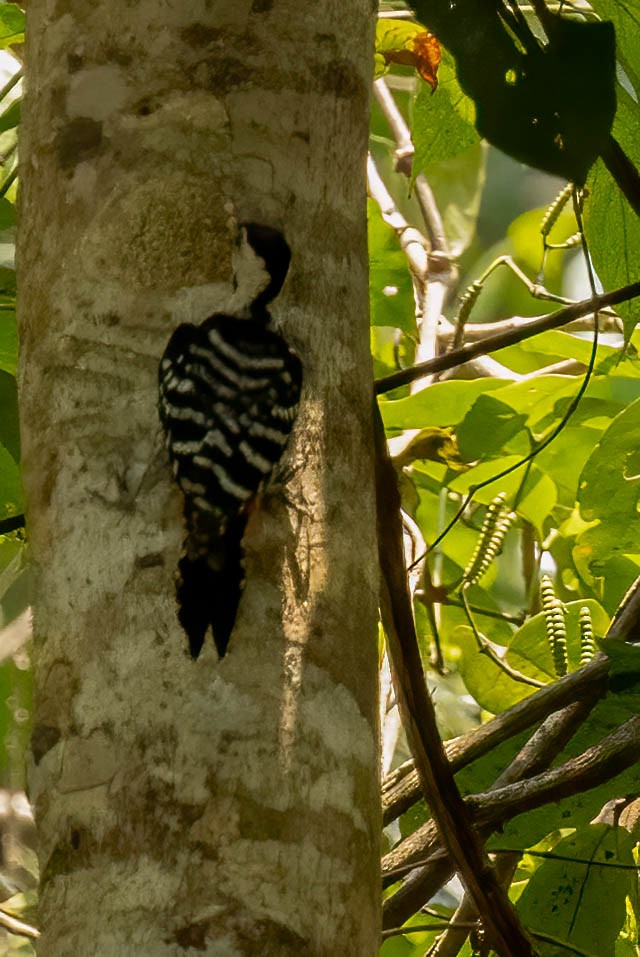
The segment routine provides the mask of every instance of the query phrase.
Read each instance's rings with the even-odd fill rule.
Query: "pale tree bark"
[[[372,475],[371,377],[368,348],[364,180],[373,13],[367,1],[219,0],[69,0],[29,0],[26,98],[21,153],[21,415],[28,526],[36,571],[35,634],[36,701],[30,783],[41,840],[40,955],[291,954],[375,954],[378,941],[378,785],[376,729],[377,583]],[[174,576],[182,541],[180,502],[162,447],[156,404],[157,363],[174,326],[246,303],[262,278],[255,262],[232,260],[238,220],[265,223],[283,229],[294,253],[289,277],[271,312],[305,364],[303,404],[288,458],[292,474],[286,493],[274,491],[251,518],[245,541],[247,584],[228,655],[219,663],[210,643],[198,662],[190,661],[175,613]]]

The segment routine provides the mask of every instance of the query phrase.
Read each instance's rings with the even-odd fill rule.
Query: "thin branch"
[[[532,320],[530,317],[515,316],[510,318],[493,322],[465,323],[465,337],[467,342],[476,341],[489,335],[493,335],[517,328],[526,328]],[[620,319],[616,314],[606,310],[599,316],[600,332],[613,332],[622,334],[622,328]],[[592,332],[594,327],[594,318],[592,314],[589,313],[565,325],[566,332]],[[453,338],[455,331],[453,324],[449,323],[441,330],[441,338],[444,343],[449,343]]]
[[[640,295],[640,282],[635,282],[610,292],[565,307],[550,314],[531,320],[520,326],[466,345],[429,361],[382,377],[375,382],[375,395],[383,394],[401,386],[411,383],[416,379],[462,365],[475,357],[491,353],[523,341],[549,329],[557,328],[600,309],[627,301]]]
[[[447,929],[451,927],[460,928],[467,930],[471,930],[478,927],[478,921],[458,922],[454,923],[443,919],[437,922],[421,924],[416,924],[409,926],[402,926],[386,929],[381,933],[382,941],[394,936],[407,935],[414,933],[422,933],[434,930],[440,930]]]
[[[509,738],[526,730],[552,713],[578,700],[596,701],[606,693],[609,659],[600,653],[587,665],[577,671],[571,673],[517,703],[488,722],[459,737],[445,743],[445,750],[453,771],[457,772],[479,758]],[[387,792],[383,789],[383,820],[386,825],[408,810],[420,797],[420,787],[417,775],[414,769],[405,773],[401,780]]]
[[[0,102],[5,99],[5,98],[23,77],[24,73],[23,69],[21,66],[9,79],[5,85],[0,91]]]
[[[401,248],[405,254],[410,272],[419,282],[424,283],[429,273],[429,265],[426,241],[420,232],[415,227],[411,227],[402,214],[398,210],[394,201],[379,173],[373,159],[370,154],[367,161],[367,180],[369,193],[379,206],[384,221],[393,228],[396,233]]]
[[[478,927],[477,912],[473,903],[466,892],[453,915],[450,924],[428,952],[428,957],[456,957],[469,935],[469,931]]]
[[[592,748],[558,767],[521,782],[467,798],[464,804],[472,811],[474,819],[484,838],[517,815],[551,802],[583,792],[606,782],[635,764],[640,746],[640,717],[634,716]],[[427,857],[424,863],[417,857],[406,865],[412,872],[399,891],[386,901],[383,908],[383,926],[401,924],[421,907],[451,875],[452,867],[439,847],[436,828],[429,822],[420,828],[424,850]],[[416,831],[412,845],[412,855],[417,850]]]
[[[380,78],[373,83],[374,94],[388,123],[396,143],[396,170],[411,179],[413,158],[415,152],[409,129],[384,78]],[[442,219],[436,200],[425,176],[421,172],[415,179],[414,186],[416,194],[424,219],[432,251],[439,253],[449,260],[450,252]]]
[[[494,783],[488,793],[495,794],[510,791],[510,787],[525,779],[538,780],[540,775],[561,752],[591,711],[595,702],[579,701],[571,706],[548,717]],[[435,848],[434,841],[437,836],[432,822],[428,821],[385,856],[382,867],[384,878],[396,877],[401,869],[413,866],[418,857],[433,853]],[[468,797],[464,800],[470,807],[476,797]]]
[[[4,910],[0,909],[0,925],[13,934],[33,939],[39,938],[40,934],[37,928],[15,917]]]

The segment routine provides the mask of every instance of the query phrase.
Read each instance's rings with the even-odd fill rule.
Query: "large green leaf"
[[[537,377],[509,384],[494,393],[494,398],[509,406],[517,413],[526,414],[528,427],[537,435],[541,436],[564,415],[570,402],[576,396],[579,386],[574,377],[558,375],[541,375]]]
[[[471,628],[467,626],[460,626],[455,631],[453,637],[462,651],[459,668],[468,691],[483,709],[493,714],[498,714],[534,692],[535,687],[515,680],[484,654],[479,649]],[[532,664],[526,672],[529,677],[544,681],[548,678],[541,669]]]
[[[4,446],[0,445],[0,518],[19,513],[23,510],[21,485],[19,469],[16,461]]]
[[[476,461],[492,458],[505,448],[511,439],[523,432],[526,421],[526,415],[517,412],[509,405],[499,400],[493,393],[480,394],[456,431],[457,438],[461,454],[468,461]],[[528,441],[524,434],[525,446],[525,454],[528,450]]]
[[[514,667],[527,674],[531,674],[530,668],[533,667],[551,680],[556,677],[552,653],[548,637],[544,613],[539,613],[528,620],[515,634],[510,644],[507,659]],[[610,618],[600,604],[592,599],[586,599],[567,603],[564,607],[564,620],[566,631],[566,638],[568,665],[570,671],[577,669],[580,664],[581,649],[579,625],[580,610],[584,607],[588,607],[590,611],[594,634],[599,637],[605,636]]]
[[[0,115],[0,132],[4,132],[10,129],[17,127],[20,121],[20,116],[21,108],[20,101],[16,100],[10,104],[8,108]]]
[[[15,310],[11,309],[4,309],[0,308],[0,370],[9,373],[12,377],[15,376],[17,364],[17,335]],[[10,410],[5,411],[4,407],[0,407],[0,412],[3,416],[10,413]]]
[[[632,892],[635,882],[632,836],[623,829],[597,823],[581,828],[555,845],[551,856],[542,862],[528,882],[517,903],[517,912],[527,928],[578,948],[579,952],[597,957],[614,957],[616,940],[626,917],[626,896]],[[548,950],[542,942],[539,952],[543,955],[566,953],[562,947]]]
[[[640,94],[640,0],[595,0],[591,0],[590,5],[602,19],[611,21],[614,25],[616,33],[616,57],[620,62],[628,79],[634,87],[637,94]]]
[[[4,2],[0,6],[0,47],[5,47],[20,42],[24,39],[25,19],[24,14],[16,4]]]
[[[583,560],[587,561],[593,575],[597,577],[601,572],[603,563],[614,557],[624,555],[640,555],[640,530],[638,522],[638,508],[640,500],[640,399],[617,416],[605,432],[584,466],[580,480],[578,499],[581,515],[586,522],[597,522],[577,539]]]
[[[601,160],[594,165],[588,179],[589,195],[585,211],[585,230],[595,267],[605,289],[613,289],[638,280],[640,276],[640,219],[631,208]],[[625,89],[620,88],[618,92],[618,109],[614,131],[624,150],[636,166],[640,165],[640,108]],[[627,340],[640,318],[640,300],[636,299],[619,305],[617,308],[624,321]]]
[[[413,166],[413,176],[423,172],[434,162],[453,159],[466,151],[480,141],[475,128],[475,109],[473,103],[462,91],[456,77],[454,61],[450,54],[444,50],[438,76],[438,88],[433,92],[426,84],[421,84],[414,106],[413,114],[412,135],[415,151]]]
[[[397,400],[384,400],[380,402],[381,413],[386,428],[400,430],[422,428],[429,426],[449,426],[457,424],[464,416],[476,400],[479,394],[500,388],[505,383],[496,379],[479,379],[467,381],[452,380],[434,384],[405,398]]]

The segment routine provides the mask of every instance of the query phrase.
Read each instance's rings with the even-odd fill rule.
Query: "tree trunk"
[[[40,834],[42,870],[39,955],[159,955],[198,951],[218,955],[374,955],[378,944],[378,763],[376,734],[377,582],[372,475],[371,377],[368,344],[364,169],[373,13],[365,0],[295,4],[280,0],[254,0],[252,9],[233,0],[105,0],[59,4],[29,0],[26,97],[21,146],[21,418],[28,527],[36,572],[35,631],[36,694],[30,784]],[[188,657],[174,602],[174,577],[183,538],[181,502],[164,453],[157,412],[157,364],[175,325],[246,304],[258,282],[256,270],[232,259],[238,221],[266,223],[283,230],[294,253],[289,277],[271,312],[304,364],[303,403],[287,458],[292,476],[286,490],[268,494],[251,518],[245,539],[247,584],[227,657],[219,662],[210,641],[197,662]]]

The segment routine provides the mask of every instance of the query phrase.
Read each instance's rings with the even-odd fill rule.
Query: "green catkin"
[[[476,584],[485,573],[500,552],[507,532],[515,519],[515,514],[509,511],[506,506],[506,496],[502,493],[492,500],[487,509],[477,544],[471,559],[464,570],[462,580],[465,585]]]
[[[541,222],[540,229],[540,233],[545,241],[559,218],[567,203],[572,196],[573,190],[572,184],[567,184],[558,194],[553,202],[549,205]]]
[[[463,329],[476,302],[483,288],[483,284],[478,281],[473,281],[467,288],[460,298],[460,306],[456,318],[456,325],[458,329]]]
[[[553,250],[554,249],[568,249],[576,247],[582,243],[582,233],[577,232],[568,237],[564,242],[558,243],[545,243],[547,249]]]
[[[556,597],[552,579],[548,576],[544,576],[540,581],[540,595],[542,608],[545,618],[548,639],[552,651],[555,671],[557,676],[561,677],[567,674],[568,666],[564,604]]]
[[[580,610],[579,615],[580,647],[581,651],[580,656],[580,666],[588,664],[595,655],[597,650],[594,636],[590,610],[587,606],[583,606]]]

